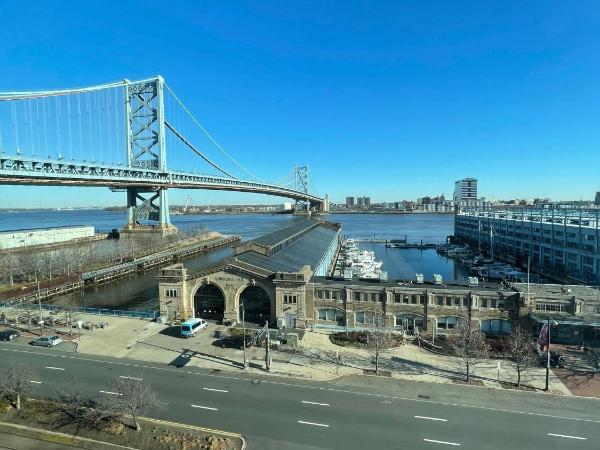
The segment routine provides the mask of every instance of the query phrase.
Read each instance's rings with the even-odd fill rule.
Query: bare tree
[[[461,365],[465,370],[466,376],[466,381],[470,383],[470,371],[471,367],[487,356],[489,352],[489,346],[486,341],[484,336],[480,331],[478,327],[470,321],[458,326],[454,335],[450,341],[451,349],[455,356],[459,358]]]
[[[111,391],[117,394],[119,394],[106,399],[111,405],[108,409],[120,414],[131,416],[136,430],[140,432],[141,428],[139,421],[139,416],[145,412],[152,409],[164,407],[163,403],[159,401],[156,394],[152,389],[149,383],[144,382],[140,377],[139,379],[129,378],[117,378],[113,383],[111,387]]]
[[[367,351],[375,361],[375,370],[376,374],[379,374],[379,360],[382,354],[388,351],[394,344],[394,340],[390,331],[383,326],[383,318],[377,315],[375,318],[375,324],[372,329],[368,331],[367,338],[367,346],[366,344]]]
[[[21,402],[22,396],[28,392],[32,385],[31,381],[34,379],[34,375],[28,367],[19,363],[11,362],[8,367],[0,372],[0,397],[8,398],[10,402],[13,401],[17,410],[21,409]]]
[[[58,394],[61,404],[60,412],[64,415],[67,421],[88,428],[99,429],[105,422],[115,419],[115,411],[106,404],[91,400],[83,385],[78,381],[65,384],[58,389]]]
[[[527,370],[534,366],[536,361],[536,356],[534,352],[534,344],[533,340],[529,334],[519,326],[516,326],[507,340],[507,353],[510,359],[510,363],[517,373],[517,387],[520,387],[521,383],[521,375]]]

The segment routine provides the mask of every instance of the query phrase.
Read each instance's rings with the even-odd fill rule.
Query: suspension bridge
[[[55,186],[105,186],[116,192],[127,192],[127,220],[123,231],[153,230],[165,233],[175,230],[170,221],[167,192],[169,188],[222,190],[264,194],[294,199],[298,210],[328,212],[328,197],[321,197],[311,188],[308,167],[297,167],[276,183],[265,182],[243,166],[209,133],[161,77],[157,77],[137,81],[124,81],[85,88],[28,92],[0,92],[0,184]],[[251,155],[256,160],[261,155]]]

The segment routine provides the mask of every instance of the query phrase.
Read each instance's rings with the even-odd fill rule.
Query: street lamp
[[[242,319],[243,333],[243,363],[244,369],[248,368],[247,362],[246,347],[246,338],[245,317],[245,306],[243,302],[241,304]]]
[[[549,314],[547,317],[547,330],[548,334],[547,353],[546,375],[545,380],[545,391],[549,391],[549,375],[551,364],[551,355],[550,351],[551,335],[551,319]],[[553,320],[552,321],[555,326],[559,324]]]

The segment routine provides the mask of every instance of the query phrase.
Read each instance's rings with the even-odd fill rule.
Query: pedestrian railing
[[[0,305],[0,308],[7,307],[11,307],[19,309],[39,310],[40,308],[44,311],[69,311],[73,313],[81,313],[105,316],[122,317],[149,319],[155,320],[159,316],[159,311],[131,310],[117,310],[105,308],[79,307],[66,307],[62,305],[52,304],[27,304],[17,304],[13,305]]]

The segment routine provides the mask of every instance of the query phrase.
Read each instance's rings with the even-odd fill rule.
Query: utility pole
[[[550,353],[551,331],[550,317],[548,314],[547,321],[548,342],[547,347],[547,363],[546,368],[545,387],[545,391],[549,391],[549,375],[551,360]]]
[[[269,371],[270,373],[270,357],[269,353],[270,345],[270,338],[269,325],[267,320],[265,324],[266,336],[266,342],[265,363],[265,367],[268,373]]]
[[[41,305],[40,286],[39,279],[36,279],[37,285],[37,294],[39,309],[39,318],[40,332],[40,336],[43,337],[43,326],[42,309]]]
[[[246,350],[246,338],[245,317],[245,306],[243,302],[241,303],[242,315],[243,335],[243,365],[244,369],[248,369]]]

